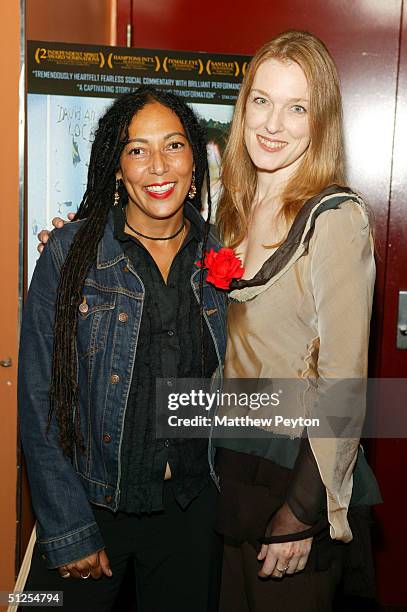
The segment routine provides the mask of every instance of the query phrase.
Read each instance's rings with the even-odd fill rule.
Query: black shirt
[[[115,211],[115,238],[120,241],[123,250],[144,284],[145,294],[132,379],[126,411],[121,456],[121,471],[119,511],[131,513],[147,513],[163,510],[163,487],[166,464],[170,465],[174,495],[181,506],[185,508],[210,480],[207,456],[207,439],[184,439],[162,440],[155,438],[155,390],[156,378],[201,378],[200,318],[199,307],[191,286],[190,279],[197,256],[197,246],[201,238],[201,229],[191,218],[189,231],[171,266],[166,284],[154,260],[145,247],[136,239],[124,232],[124,211],[118,207]],[[211,335],[205,323],[204,327],[205,377],[210,377],[219,364]]]

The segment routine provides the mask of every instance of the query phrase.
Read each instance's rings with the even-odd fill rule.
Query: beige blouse
[[[307,253],[302,242],[284,269],[264,285],[236,290],[231,293],[232,302],[228,311],[228,338],[225,365],[225,378],[260,378],[264,379],[291,378],[301,379],[310,388],[309,379],[316,379],[320,390],[338,380],[355,380],[355,389],[348,390],[347,406],[364,416],[364,399],[360,401],[360,387],[356,381],[366,378],[370,318],[375,277],[373,246],[366,207],[362,201],[347,200],[336,209],[326,211],[318,216]],[[352,493],[353,470],[357,456],[359,442],[358,438],[331,437],[310,437],[310,442],[327,494],[327,506],[331,537],[346,542],[353,538],[347,519],[347,510]],[[305,416],[311,416],[319,403],[297,394],[298,411]],[[304,239],[309,228],[311,213],[303,234]],[[353,390],[358,400],[352,400]]]

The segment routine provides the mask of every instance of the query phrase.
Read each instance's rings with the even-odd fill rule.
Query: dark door
[[[376,223],[377,283],[371,345],[371,375],[379,377],[407,377],[407,350],[396,349],[398,291],[407,289],[407,156],[404,149],[407,130],[407,13],[401,0],[292,0],[288,2],[261,0],[251,3],[241,0],[209,0],[205,2],[186,0],[118,0],[118,45],[126,45],[127,24],[131,25],[131,45],[135,47],[251,54],[262,44],[279,32],[290,28],[305,29],[317,35],[327,44],[338,66],[342,83],[349,184],[366,197],[373,211]],[[406,500],[404,489],[404,474],[407,463],[407,445],[405,440],[373,440],[369,445],[369,456],[378,477],[386,503],[377,510],[381,535],[376,547],[380,601],[388,605],[407,605],[407,582],[405,578],[403,549],[407,540],[403,532],[404,504]],[[385,399],[378,409],[382,416],[387,411]]]

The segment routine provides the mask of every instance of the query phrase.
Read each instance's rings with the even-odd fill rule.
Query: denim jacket
[[[37,520],[37,543],[50,569],[81,558],[105,547],[89,502],[117,511],[119,503],[119,490],[121,470],[120,455],[126,408],[136,354],[138,334],[143,309],[144,289],[142,281],[114,237],[112,216],[110,214],[103,237],[99,244],[96,263],[89,272],[82,291],[88,307],[86,312],[78,311],[77,345],[79,400],[81,411],[81,428],[85,444],[85,452],[75,451],[73,462],[65,457],[57,441],[58,431],[54,416],[47,435],[46,427],[49,410],[49,391],[52,361],[54,313],[60,270],[75,234],[82,222],[70,223],[50,234],[48,243],[37,263],[26,301],[21,334],[19,370],[19,410],[21,437],[26,458],[33,505]],[[213,338],[219,362],[218,377],[223,363],[226,341],[226,295],[205,282],[203,295],[205,320]],[[195,296],[199,302],[199,268],[193,267],[190,280]],[[207,248],[218,250],[221,244],[210,233]],[[189,214],[197,215],[202,226],[204,222],[198,212],[189,204]],[[196,254],[199,260],[202,247],[201,243]]]

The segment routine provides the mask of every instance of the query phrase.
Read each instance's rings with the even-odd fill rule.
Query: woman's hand
[[[264,560],[261,570],[257,573],[261,577],[271,577],[281,578],[286,574],[292,574],[301,571],[305,568],[311,548],[313,537],[303,540],[283,543],[263,544],[257,558],[260,562]]]
[[[272,576],[277,578],[281,578],[286,574],[292,574],[301,571],[305,568],[311,548],[313,537],[310,538],[279,543],[263,544],[257,559],[264,562],[261,569],[257,574],[261,577],[267,577]],[[300,533],[310,528],[310,525],[303,523],[295,516],[287,502],[272,516],[267,526],[265,535],[268,537]]]
[[[71,577],[76,578],[81,578],[85,579],[91,577],[95,579],[100,578],[103,574],[109,577],[112,577],[109,560],[105,551],[101,550],[82,559],[72,562],[59,567],[58,572],[62,578],[67,578]]]
[[[40,242],[37,246],[37,250],[38,250],[40,254],[43,250],[46,243],[47,243],[50,232],[44,228],[38,233],[37,237]],[[63,219],[59,217],[52,218],[52,225],[56,228],[62,228],[65,223]],[[76,213],[68,213],[67,217],[69,221],[72,221]]]

